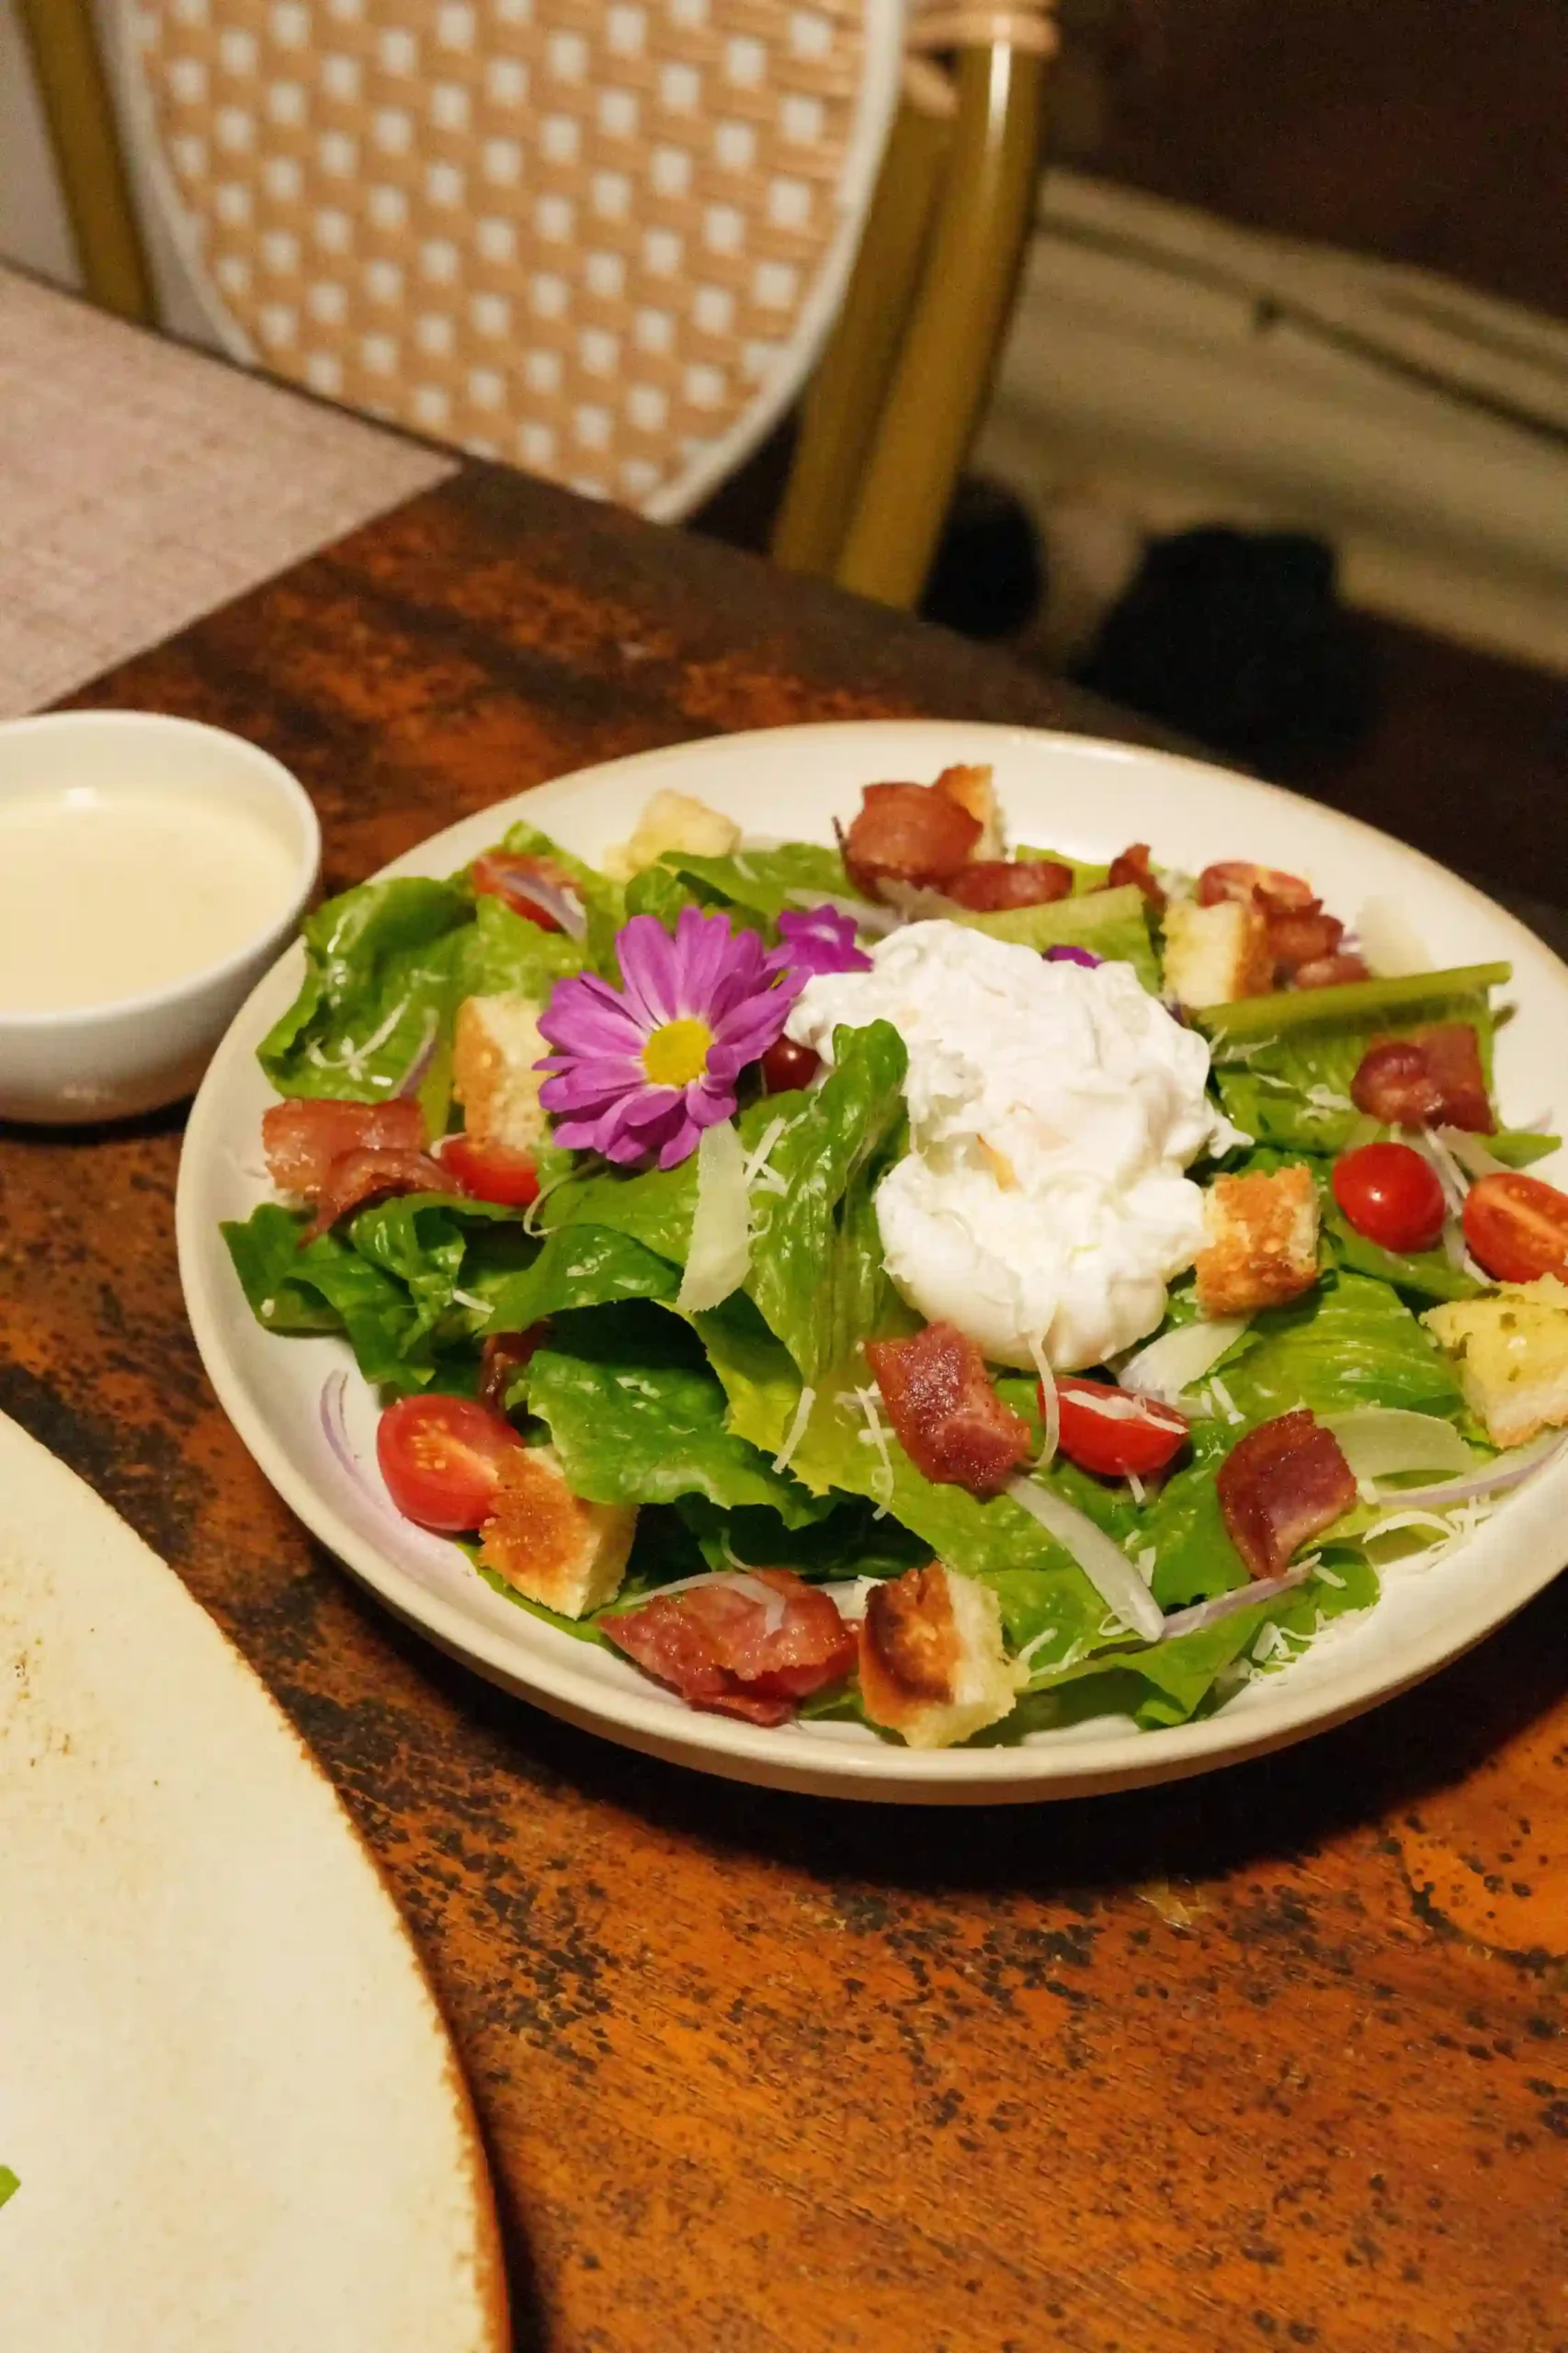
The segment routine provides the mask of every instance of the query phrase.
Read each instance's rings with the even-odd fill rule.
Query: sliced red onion
[[[1061,942],[1043,950],[1044,961],[1070,962],[1089,968],[1098,967],[1105,960],[1085,948]]]
[[[520,899],[534,904],[552,919],[562,932],[576,941],[586,938],[586,914],[575,892],[554,884],[536,872],[523,873],[509,869],[506,880],[506,899],[514,903]]]
[[[1200,1631],[1256,1603],[1269,1601],[1306,1582],[1313,1572],[1309,1565],[1300,1565],[1272,1578],[1256,1581],[1210,1600],[1173,1613],[1165,1618],[1160,1640],[1175,1640],[1185,1634]]]
[[[1424,1509],[1460,1504],[1481,1496],[1501,1495],[1515,1488],[1558,1457],[1568,1442],[1560,1431],[1551,1431],[1463,1477],[1423,1488],[1402,1489],[1384,1497],[1390,1504]]]
[[[440,1026],[438,1015],[433,1010],[427,1014],[424,1038],[395,1091],[396,1097],[405,1098],[416,1096],[427,1074],[435,1053]]]

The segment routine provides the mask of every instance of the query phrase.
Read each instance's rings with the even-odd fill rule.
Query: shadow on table
[[[1418,1688],[1334,1731],[1245,1764],[1157,1788],[1067,1802],[983,1807],[901,1807],[803,1797],[727,1782],[632,1753],[540,1714],[424,1651],[422,1671],[461,1683],[464,1711],[484,1716],[489,1730],[528,1774],[557,1774],[596,1800],[620,1807],[665,1831],[771,1859],[830,1880],[851,1879],[912,1891],[993,1889],[1087,1899],[1162,1877],[1211,1881],[1255,1863],[1306,1858],[1345,1831],[1387,1819],[1394,1828],[1426,1796],[1467,1776],[1568,1697],[1568,1579],[1562,1580],[1474,1651]]]

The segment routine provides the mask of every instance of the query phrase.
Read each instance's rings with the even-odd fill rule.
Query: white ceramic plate
[[[1008,1746],[922,1754],[881,1742],[858,1725],[803,1725],[770,1732],[690,1711],[610,1654],[548,1628],[487,1587],[456,1550],[414,1531],[338,1461],[323,1430],[322,1388],[347,1358],[340,1342],[270,1338],[250,1317],[218,1231],[219,1219],[243,1217],[267,1193],[257,1134],[270,1092],[255,1061],[255,1045],[295,994],[303,966],[296,948],[256,990],[217,1054],[190,1118],[176,1208],[182,1277],[195,1334],[219,1396],[264,1471],[306,1523],[397,1612],[500,1683],[562,1716],[629,1745],[730,1777],[810,1791],[894,1801],[974,1802],[1062,1797],[1181,1777],[1271,1748],[1342,1720],[1425,1677],[1507,1618],[1554,1575],[1567,1551],[1568,1461],[1509,1500],[1468,1544],[1427,1570],[1392,1574],[1377,1608],[1336,1627],[1293,1667],[1254,1682],[1211,1719],[1147,1735],[1111,1717]],[[1192,870],[1222,858],[1250,858],[1309,875],[1328,904],[1348,917],[1371,895],[1393,895],[1440,965],[1512,960],[1518,1011],[1498,1040],[1501,1097],[1517,1125],[1563,1104],[1562,1040],[1568,1031],[1568,971],[1520,924],[1432,862],[1358,823],[1268,787],[1186,759],[1077,737],[951,722],[832,724],[708,740],[607,765],[538,789],[455,825],[385,870],[444,875],[470,859],[519,813],[590,858],[628,835],[651,791],[674,785],[727,811],[755,835],[828,838],[870,779],[929,779],[949,762],[991,761],[1014,837],[1096,858],[1146,839],[1159,860]],[[373,1423],[370,1399],[352,1371],[347,1385],[351,1438],[367,1461]]]
[[[11,1423],[0,1417],[0,2154],[21,2185],[0,2212],[0,2341],[28,2353],[495,2353],[510,2343],[488,2185],[469,2104],[431,1995],[395,1910],[325,1781],[263,1688],[172,1574],[89,1489]]]

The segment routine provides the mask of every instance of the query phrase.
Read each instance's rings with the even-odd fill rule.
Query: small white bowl
[[[321,835],[314,810],[301,787],[281,764],[258,746],[216,727],[162,714],[100,710],[49,714],[0,724],[0,804],[17,796],[79,795],[84,787],[106,808],[117,794],[155,793],[210,808],[217,801],[262,827],[285,852],[290,881],[261,923],[243,924],[217,956],[156,987],[91,1004],[0,1011],[0,1118],[41,1124],[66,1124],[128,1117],[164,1107],[190,1094],[233,1015],[293,931],[316,878]],[[61,871],[59,907],[62,936],[68,937],[73,916],[69,871]],[[166,911],[151,909],[150,922],[168,921]]]

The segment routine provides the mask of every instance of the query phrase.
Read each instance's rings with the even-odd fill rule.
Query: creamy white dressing
[[[1029,1369],[1039,1349],[1061,1370],[1101,1362],[1157,1327],[1165,1311],[1168,1281],[1191,1264],[1203,1239],[1202,1195],[1184,1171],[1204,1149],[1225,1150],[1235,1136],[1207,1097],[1209,1047],[1141,988],[1131,965],[1058,962],[948,920],[910,924],[872,949],[872,970],[812,978],[790,1012],[787,1034],[830,1060],[835,1026],[890,1020],[907,1045],[911,1151],[882,1180],[875,1202],[888,1274],[906,1300],[928,1319],[946,1318],[971,1336],[991,1360]]]
[[[283,913],[297,885],[297,858],[260,816],[243,805],[149,786],[103,791],[84,784],[0,796],[0,1014],[51,1012],[116,1003],[168,986],[237,952]]]

